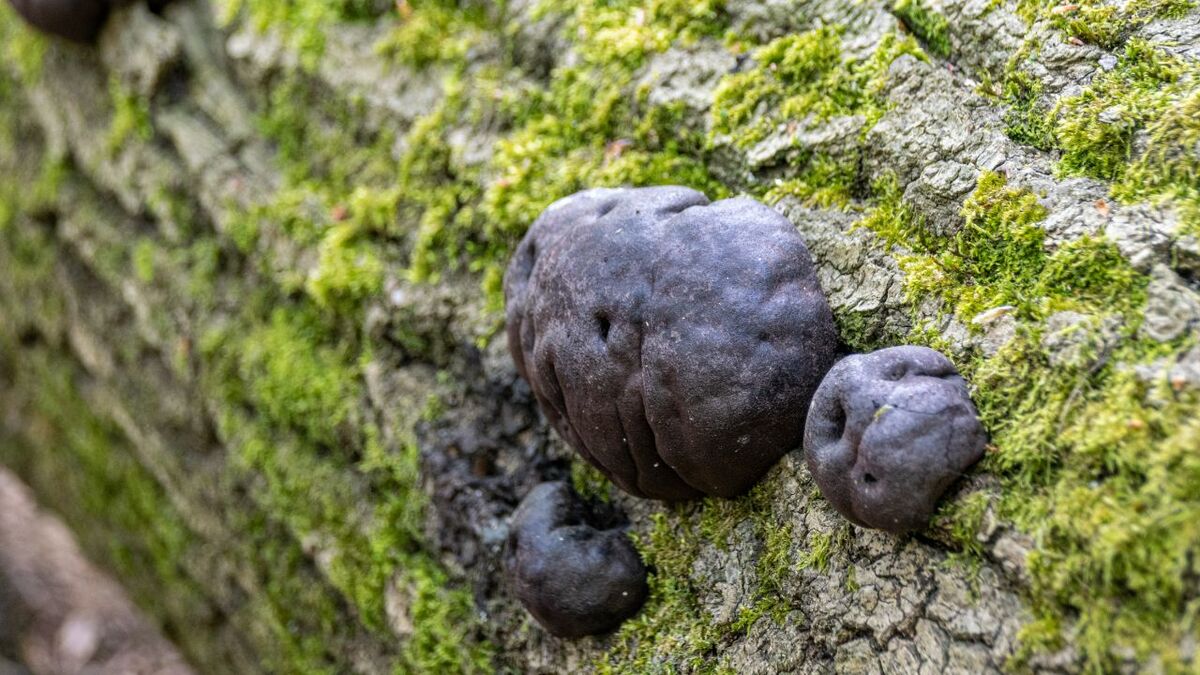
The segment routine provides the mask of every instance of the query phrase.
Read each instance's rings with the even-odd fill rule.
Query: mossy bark
[[[784,2],[659,0],[579,3],[178,0],[156,15],[136,3],[114,12],[95,47],[39,39],[6,10],[0,19],[0,461],[22,474],[202,670],[214,672],[730,671],[1064,670],[1191,666],[1200,479],[1185,451],[1196,435],[1200,308],[1194,117],[1200,12],[1190,2],[967,2]],[[498,277],[516,240],[547,203],[585,186],[666,183],[763,198],[793,220],[808,241],[846,343],[861,349],[911,341],[944,349],[969,378],[995,446],[921,537],[898,539],[849,527],[823,502],[794,452],[745,498],[667,507],[617,494],[549,432],[508,359],[500,325]],[[569,477],[583,493],[623,510],[652,573],[648,606],[614,635],[574,642],[553,640],[533,624],[506,592],[499,563],[510,512],[538,480]]]

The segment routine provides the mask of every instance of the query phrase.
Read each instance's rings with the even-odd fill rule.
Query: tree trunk
[[[1183,449],[1197,437],[1200,194],[1195,143],[1200,11],[1189,5],[1007,2],[618,1],[542,7],[533,2],[177,0],[156,14],[138,2],[114,10],[94,47],[33,36],[10,11],[0,15],[5,57],[0,80],[0,458],[70,524],[87,553],[111,570],[201,672],[583,672],[990,672],[1005,667],[1043,671],[1189,665],[1197,635],[1186,618],[1198,592],[1192,563],[1200,493]],[[591,185],[686,183],[717,196],[748,192],[787,215],[807,240],[846,343],[860,350],[913,341],[942,348],[967,376],[993,442],[986,461],[958,484],[928,531],[904,539],[851,526],[820,497],[797,449],[746,497],[669,506],[620,495],[551,433],[507,354],[497,276],[526,226],[552,200]],[[510,512],[537,482],[560,478],[624,513],[652,573],[649,603],[615,634],[569,642],[545,634],[507,592],[501,562]]]

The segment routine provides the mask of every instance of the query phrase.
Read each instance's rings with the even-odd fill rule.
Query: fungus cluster
[[[560,482],[538,484],[525,498],[514,514],[511,525],[506,566],[517,598],[539,623],[555,636],[574,638],[610,631],[639,610],[647,595],[646,569],[623,529],[598,529],[588,522],[586,509],[567,483]]]
[[[767,206],[745,197],[711,203],[702,193],[682,187],[588,190],[554,203],[531,225],[504,277],[509,345],[519,373],[528,381],[548,420],[575,450],[629,494],[669,501],[710,496],[732,497],[747,491],[782,455],[801,444],[805,411],[823,375],[833,366],[839,351],[837,332],[806,247],[792,223]]]
[[[925,527],[944,491],[982,456],[987,439],[963,379],[945,356],[927,347],[903,346],[838,359],[841,345],[808,252],[793,224],[767,206],[746,198],[710,202],[703,194],[683,187],[587,190],[552,204],[531,226],[510,264],[504,280],[509,347],[519,372],[528,382],[549,422],[580,455],[632,495],[667,500],[742,494],[785,453],[803,443],[809,467],[825,497],[848,519],[861,525],[901,534]],[[519,600],[550,633],[568,638],[608,631],[637,611],[646,597],[646,570],[621,530],[601,530],[585,522],[585,509],[566,483],[546,483],[534,489],[514,514],[507,566]]]
[[[964,381],[950,361],[936,350],[915,346],[902,346],[846,357],[830,371],[816,393],[808,413],[804,442],[807,463],[823,495],[848,519],[860,525],[902,534],[926,526],[940,497],[953,482],[982,457],[987,439]]]
[[[8,0],[14,9],[30,24],[41,31],[78,42],[88,42],[94,39],[102,26],[113,4],[112,0]]]

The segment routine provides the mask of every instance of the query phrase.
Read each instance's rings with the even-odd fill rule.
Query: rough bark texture
[[[86,550],[113,570],[201,672],[523,671],[952,672],[1182,669],[1193,665],[1200,531],[1198,284],[1200,13],[1190,2],[865,2],[766,0],[531,3],[178,0],[156,15],[137,3],[114,12],[94,48],[43,40],[0,13],[0,457],[72,525]],[[548,202],[587,186],[690,184],[715,198],[748,192],[793,220],[807,241],[845,342],[861,350],[912,341],[944,350],[968,380],[994,445],[925,532],[905,539],[850,526],[821,498],[798,452],[790,453],[748,497],[668,506],[621,495],[580,464],[546,425],[508,356],[497,300],[499,273],[523,231]],[[612,636],[564,642],[538,629],[506,590],[499,568],[512,509],[537,482],[568,477],[630,527],[652,574],[647,607]]]

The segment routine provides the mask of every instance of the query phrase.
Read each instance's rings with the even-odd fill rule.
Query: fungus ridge
[[[700,192],[678,187],[585,191],[554,204],[536,221],[518,249],[505,280],[510,351],[552,424],[583,457],[630,494],[672,500],[704,495],[733,496],[746,491],[783,453],[800,444],[804,420],[794,410],[805,407],[839,350],[836,332],[807,249],[791,222],[763,204],[743,198],[710,203]]]

